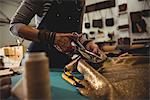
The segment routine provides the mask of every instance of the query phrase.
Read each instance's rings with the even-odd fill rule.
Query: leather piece
[[[101,99],[102,100],[113,100],[110,98],[114,98],[112,99],[116,98],[114,99],[117,100],[117,98],[120,96],[116,93],[118,92],[115,92],[115,88],[114,90],[113,87],[107,79],[97,71],[89,65],[83,60],[80,60],[78,64],[78,67],[77,68],[80,73],[84,75],[84,80],[83,80],[79,83],[85,86],[85,88],[78,88],[79,92],[83,95],[87,96],[92,99],[97,100]]]
[[[100,73],[85,62],[86,61],[80,60],[77,68],[80,73],[83,74],[84,78],[85,79],[80,82],[86,87],[84,88],[78,88],[79,92],[83,95],[88,96],[88,97],[96,100],[100,99],[101,100],[141,100],[145,99],[148,100],[149,98],[149,74],[150,67],[149,62],[149,58],[147,57],[133,56],[129,56],[131,57],[126,57],[122,58],[125,59],[121,61],[112,65],[112,63],[106,66],[102,66],[104,67],[104,70]]]

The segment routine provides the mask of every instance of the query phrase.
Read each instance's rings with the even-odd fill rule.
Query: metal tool
[[[80,42],[78,39],[72,38],[72,40],[76,46],[77,48],[77,50],[76,51],[84,58],[89,61],[93,63],[100,63],[106,60],[107,56],[101,51],[98,52],[99,55],[95,54],[94,53],[87,50],[86,49]],[[74,32],[73,33],[73,34],[78,35],[78,33]]]

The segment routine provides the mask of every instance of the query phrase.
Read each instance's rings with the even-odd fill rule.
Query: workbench
[[[80,95],[80,94],[76,88],[76,87],[73,86],[68,83],[64,80],[63,80],[61,76],[62,74],[62,70],[58,70],[54,69],[50,71],[50,76],[51,96],[52,100],[87,100],[89,99],[84,96]],[[16,76],[12,76],[11,81],[12,79],[12,86],[13,86],[21,79],[22,75],[14,75]]]

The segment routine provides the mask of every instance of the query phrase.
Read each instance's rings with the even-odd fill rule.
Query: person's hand
[[[88,43],[87,42],[86,49],[96,54],[101,50],[99,49],[98,45],[91,41]]]
[[[100,57],[101,59],[101,61],[103,61],[107,59],[107,57],[105,53],[101,50],[100,49],[98,46],[98,45],[91,41],[92,42],[88,42],[86,46],[86,49],[94,53]]]
[[[75,38],[73,39],[77,38],[75,39],[79,38],[79,35],[77,35],[70,33],[56,33],[55,37],[54,46],[54,48],[55,46],[57,50],[63,53],[68,53],[74,51],[75,47],[73,46],[72,46],[71,42],[72,42],[71,38]]]
[[[72,40],[75,39],[75,40],[79,38],[80,37],[82,36],[78,34],[68,33],[51,32],[49,31],[44,29],[40,29],[42,30],[39,30],[37,37],[39,42],[44,42],[49,44],[49,46],[53,46],[54,47],[59,51],[66,54],[69,53],[73,52],[75,49],[75,48],[76,47],[72,46]]]

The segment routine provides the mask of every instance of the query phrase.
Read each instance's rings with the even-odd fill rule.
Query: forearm
[[[35,41],[39,41],[38,38],[38,34],[39,30],[30,26],[25,25],[21,27],[20,28],[18,31],[18,35],[23,38],[28,40]]]
[[[55,32],[51,32],[45,29],[40,29],[40,30],[27,25],[25,25],[21,27],[20,28],[18,31],[19,36],[25,39],[33,41],[42,42],[48,43],[52,45],[53,45],[55,39],[55,35],[56,33]]]
[[[35,28],[28,26],[28,25],[31,21],[31,19],[36,15],[34,14],[39,14],[41,8],[43,4],[43,2],[44,0],[39,1],[39,2],[36,0],[23,0],[21,4],[18,8],[16,12],[12,18],[10,25],[10,30],[12,34],[23,38],[28,40],[37,41],[38,41],[37,36],[38,30]]]

